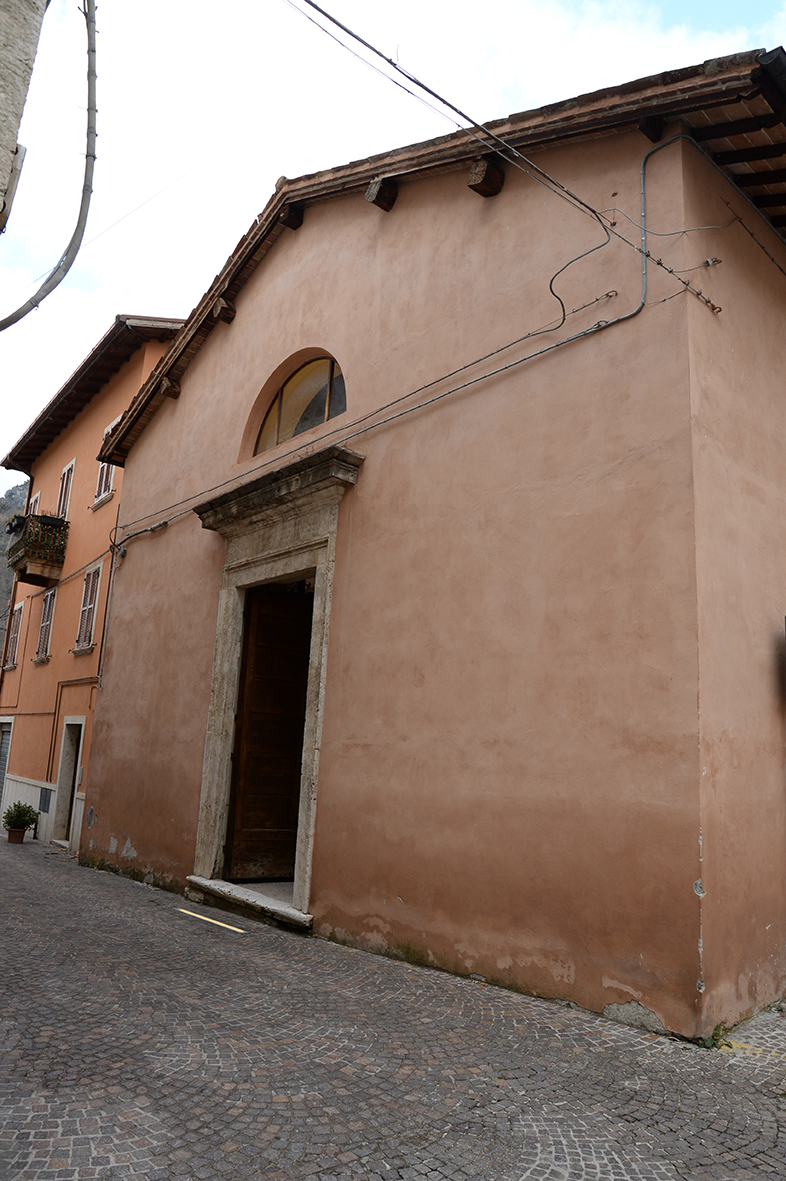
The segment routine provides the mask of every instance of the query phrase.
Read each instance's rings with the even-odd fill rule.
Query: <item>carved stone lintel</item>
[[[303,225],[304,211],[304,206],[295,202],[291,202],[286,204],[282,207],[279,220],[284,227],[294,230],[298,229]]]
[[[226,323],[231,323],[235,317],[236,311],[234,304],[229,300],[223,297],[219,297],[215,301],[212,308],[213,317],[218,319]]]
[[[396,179],[391,177],[384,177],[376,179],[370,183],[364,195],[365,200],[386,212],[392,210],[398,195],[398,185]]]
[[[297,513],[305,500],[314,503],[325,494],[331,499],[337,494],[339,500],[347,488],[355,483],[363,456],[339,445],[334,445],[289,463],[277,470],[255,478],[194,508],[202,523],[203,528],[215,530],[228,538],[265,524]]]
[[[497,156],[492,155],[480,158],[474,161],[470,170],[468,181],[468,187],[483,197],[490,197],[498,195],[502,190],[505,180],[505,171]]]

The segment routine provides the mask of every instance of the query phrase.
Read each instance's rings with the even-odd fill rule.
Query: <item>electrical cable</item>
[[[597,221],[607,234],[612,234],[635,249],[640,250],[619,232],[605,225],[599,211],[572,191],[509,143],[459,108],[383,53],[369,42],[343,24],[312,0],[301,0],[394,69],[466,122],[471,127],[463,127],[454,119],[455,124],[486,148],[493,147],[502,158],[581,212]],[[354,53],[351,49],[298,7],[292,0],[284,0],[288,5],[314,24],[349,52]],[[688,282],[687,286],[714,311],[720,311]],[[663,262],[650,254],[651,260],[659,266],[664,266]],[[671,138],[668,142],[673,142],[677,138],[691,138],[683,135]],[[389,81],[397,85],[396,80],[385,74]],[[483,139],[477,132],[481,132],[488,139]],[[675,272],[665,267],[671,274]],[[367,63],[372,68],[372,63]]]
[[[370,68],[380,76],[389,81],[414,98],[440,117],[456,125],[456,121],[433,105],[395,79],[352,49],[333,34],[307,13],[298,8],[291,0],[285,0],[288,6],[313,24],[332,40],[343,48],[359,61]]]
[[[361,424],[438,384],[453,377],[530,338],[548,330],[548,326],[533,331],[415,389],[355,420],[350,427],[361,427],[347,432],[346,426],[336,428],[321,435],[316,444],[305,445],[266,461],[242,473],[167,506],[156,510],[132,521],[116,525],[111,534],[111,544],[116,545],[116,533],[123,530],[123,543],[143,534],[151,532],[192,511],[187,508],[156,524],[130,534],[126,531],[145,520],[163,513],[167,513],[239,483],[285,460],[308,455],[315,446],[323,447],[326,442],[338,435],[342,435],[341,442],[345,442],[415,410],[429,405],[447,395],[462,390],[561,346],[636,316],[646,306],[647,284],[647,261],[653,261],[674,275],[685,290],[689,290],[713,310],[721,310],[667,266],[654,258],[646,247],[646,167],[651,157],[685,136],[679,134],[656,145],[644,155],[640,169],[641,222],[637,223],[641,229],[642,245],[638,246],[623,239],[640,254],[642,261],[642,295],[639,303],[633,311],[610,321],[600,321],[592,327],[538,351],[447,390],[433,398],[409,407],[386,419],[363,426]],[[565,322],[562,316],[557,327]]]
[[[312,0],[302,0],[336,26],[388,64],[392,68],[428,94],[470,126],[466,127],[454,118],[450,120],[485,148],[494,147],[515,167],[546,187],[569,203],[581,208],[584,212],[600,221],[597,211],[517,149],[432,89],[379,50],[328,13]],[[284,0],[288,5],[314,24],[346,50],[356,56],[350,48],[300,9],[292,0]],[[383,73],[385,77],[395,85],[401,86],[396,80]],[[360,57],[371,68],[376,69],[371,63]],[[414,95],[420,102],[424,101],[420,96]]]
[[[63,585],[101,560],[112,552],[111,547],[95,557],[91,559],[81,567],[73,571],[63,578],[53,582],[51,586],[43,588],[37,591],[31,592],[25,596],[25,599],[32,600],[46,594],[48,590],[57,588]]]
[[[88,63],[87,76],[88,82],[87,137],[82,195],[76,226],[70,241],[64,253],[45,281],[25,303],[0,321],[0,332],[18,322],[41,303],[62,281],[68,273],[79,251],[85,231],[91,195],[96,154],[96,43],[95,0],[84,0],[84,7],[81,11],[86,20],[88,48]]]
[[[482,131],[484,135],[489,135],[503,150],[506,159],[514,166],[540,183],[572,205],[577,202],[582,206],[584,211],[595,219],[604,232],[604,241],[573,259],[554,276],[549,286],[551,293],[560,304],[564,323],[565,305],[552,287],[553,282],[568,266],[609,243],[611,236],[610,231],[596,211],[518,151],[415,77],[358,35],[354,33],[311,0],[303,0],[309,5],[420,88],[469,124],[470,128],[464,127],[454,119],[450,119],[456,126],[467,132],[485,148],[490,146],[487,141],[478,136],[472,128]],[[423,102],[422,98],[360,56],[311,17],[300,9],[290,0],[284,1],[348,52],[419,101]],[[428,109],[435,110],[431,103],[425,102]],[[517,160],[521,161],[528,167],[523,167]],[[510,158],[511,152],[517,159]]]
[[[487,360],[535,336],[559,329],[566,318],[561,318],[503,345],[481,356],[406,393],[354,420],[349,426],[354,428],[381,413]],[[117,530],[125,530],[160,513],[165,513],[226,487],[280,462],[280,458],[266,460],[239,476],[234,476],[214,486],[132,521],[117,525],[110,531],[110,545],[116,545],[115,536]],[[568,312],[567,316],[576,314],[605,299],[614,297],[618,294],[616,290],[611,290]],[[323,446],[325,441],[346,431],[348,425],[344,424],[320,436],[318,445]],[[138,531],[130,536],[136,537],[149,532],[154,532],[163,527],[161,523]],[[307,452],[309,443],[287,453],[287,457]],[[124,535],[123,543],[129,539],[129,535]]]
[[[741,217],[734,219],[739,222],[740,226],[746,231],[756,244],[776,267],[786,277],[786,269],[781,265],[767,248],[747,225]],[[726,205],[731,209],[731,205],[723,197],[722,199]]]
[[[532,178],[546,184],[555,195],[561,196],[578,209],[592,217],[604,229],[604,242],[592,247],[566,264],[551,279],[549,285],[550,292],[560,304],[561,315],[555,327],[546,326],[514,341],[448,374],[436,379],[415,391],[411,391],[383,407],[377,408],[368,418],[405,401],[428,388],[487,359],[524,340],[547,331],[554,331],[564,324],[567,314],[564,302],[554,289],[553,285],[557,277],[572,264],[608,244],[611,234],[637,251],[642,256],[642,295],[639,304],[633,311],[611,321],[600,321],[592,327],[508,364],[453,387],[430,399],[399,411],[395,414],[349,433],[338,428],[321,436],[319,442],[322,447],[329,438],[342,433],[344,442],[385,424],[454,393],[487,379],[545,353],[637,315],[646,304],[647,280],[647,260],[651,261],[668,272],[682,284],[682,290],[691,292],[716,314],[722,310],[687,280],[682,279],[679,272],[651,254],[646,245],[647,230],[646,223],[646,165],[653,154],[681,139],[686,139],[698,148],[694,140],[685,134],[678,134],[657,145],[646,154],[642,161],[641,170],[641,222],[637,223],[625,213],[624,216],[641,231],[641,245],[636,245],[619,232],[606,225],[598,211],[524,156],[516,149],[481,125],[408,72],[334,18],[312,0],[302,0],[308,5],[382,59],[389,65],[474,127],[491,137],[502,150],[502,155],[522,171],[530,175],[529,168],[535,169],[539,175]],[[115,545],[114,537],[119,529],[127,530],[147,519],[162,512],[169,512],[185,504],[190,504],[201,497],[228,487],[237,482],[276,463],[280,463],[281,459],[309,453],[309,447],[296,448],[275,460],[267,461],[245,472],[242,477],[235,477],[169,506],[122,525],[116,525],[112,532],[112,545]],[[132,534],[124,533],[124,541],[148,532],[152,532],[193,510],[189,508],[177,513],[172,517]],[[291,0],[285,2],[308,19],[339,44],[357,57],[352,50],[307,14],[302,12]],[[652,231],[659,236],[673,236],[699,229],[729,228],[725,225],[689,228],[667,233]],[[464,128],[484,145],[488,147],[488,142],[481,139],[470,130]],[[681,292],[676,293],[658,302],[667,302]],[[510,159],[511,153],[528,167],[522,167],[516,159]],[[365,420],[361,418],[353,426],[361,423]],[[401,88],[412,94],[405,86]],[[696,268],[686,268],[686,272]],[[388,79],[396,83],[395,79]],[[373,67],[372,63],[365,62]]]
[[[648,229],[648,234],[655,236],[673,237],[688,233],[692,233],[705,230],[713,230],[729,228],[737,219],[735,216],[730,222],[717,225],[712,225],[692,227],[686,227],[678,230],[665,232],[660,232]],[[609,207],[598,212],[602,215],[610,212],[619,213],[635,226],[636,228],[641,229],[639,224],[619,207]]]
[[[173,187],[188,176],[202,167],[201,163],[194,166],[171,181],[121,216],[117,220],[105,227],[82,244],[83,251],[104,235],[109,232],[129,217]],[[43,276],[39,275],[33,282],[37,282]]]

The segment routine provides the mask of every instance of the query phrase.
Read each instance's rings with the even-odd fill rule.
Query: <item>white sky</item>
[[[199,0],[106,0],[98,6],[98,140],[94,192],[85,243],[67,279],[39,308],[0,335],[0,459],[121,313],[185,316],[200,298],[283,174],[293,177],[456,129],[449,123],[358,61],[282,0],[236,0],[226,6]],[[786,41],[786,0],[663,0],[651,3],[557,0],[403,0],[375,5],[365,0],[322,0],[322,6],[478,120],[487,120],[655,73],[750,48],[772,48]],[[28,153],[7,230],[0,239],[0,317],[28,299],[63,252],[73,230],[81,193],[85,137],[86,35],[77,0],[50,0],[20,135]],[[24,478],[0,468],[0,492]]]

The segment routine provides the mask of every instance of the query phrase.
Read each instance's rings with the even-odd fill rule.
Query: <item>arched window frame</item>
[[[285,403],[287,388],[305,368],[317,362],[327,362],[329,366],[328,388],[325,403],[324,416],[321,423],[313,423],[314,427],[321,425],[346,410],[346,394],[343,388],[340,408],[335,409],[333,400],[337,392],[336,378],[340,378],[343,387],[343,372],[336,359],[327,354],[310,357],[288,374],[287,378],[280,384],[266,411],[256,436],[252,455],[258,455],[296,437],[295,431],[282,437],[281,432],[282,410]],[[269,426],[271,417],[276,416],[275,432],[272,440],[263,445],[261,443],[266,430]]]

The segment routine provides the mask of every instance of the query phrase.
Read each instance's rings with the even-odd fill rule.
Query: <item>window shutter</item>
[[[42,616],[36,655],[36,660],[48,656],[56,588],[52,588],[45,593],[43,601]]]
[[[71,488],[74,470],[73,460],[64,470],[61,476],[60,488],[56,515],[62,518],[66,518],[68,512]]]
[[[84,647],[91,644],[93,635],[93,626],[100,571],[100,567],[96,567],[85,575],[82,601],[76,647]]]
[[[16,664],[18,644],[22,614],[23,610],[23,604],[20,604],[15,607],[10,620],[9,640],[6,661],[7,665],[12,665]]]
[[[95,498],[97,500],[110,492],[112,487],[113,466],[107,463],[102,462],[99,468],[98,479]]]

